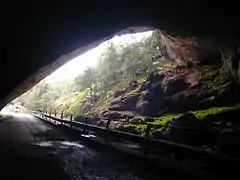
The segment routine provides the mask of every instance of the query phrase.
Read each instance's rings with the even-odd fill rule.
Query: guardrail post
[[[73,122],[72,113],[70,116],[70,122],[71,120],[70,127],[71,129],[73,125]]]
[[[147,126],[145,130],[145,137],[149,138],[148,137],[150,136],[150,132],[152,125],[151,124],[147,124]]]
[[[111,120],[109,119],[107,120],[106,129],[109,129],[110,127]],[[105,142],[108,143],[109,143],[109,136],[106,136],[105,138]]]
[[[109,130],[111,120],[109,118],[106,125],[107,130],[108,128]]]
[[[88,119],[88,117],[85,117],[84,123],[86,124],[84,125],[87,125]],[[86,133],[86,126],[84,126],[83,133]]]
[[[150,136],[150,132],[152,125],[151,124],[147,124],[147,126],[145,130],[145,135],[144,133],[145,137],[149,138]],[[148,143],[144,145],[143,153],[146,155],[149,155],[151,149],[150,148],[149,144]]]
[[[61,113],[60,119],[64,118],[63,117],[63,110]]]

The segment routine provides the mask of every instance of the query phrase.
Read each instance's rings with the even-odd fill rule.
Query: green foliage
[[[102,54],[96,67],[87,69],[76,77],[73,82],[66,82],[54,84],[49,84],[42,82],[17,99],[27,108],[30,109],[55,112],[56,114],[64,112],[68,114],[90,114],[97,109],[113,99],[114,92],[121,90],[129,86],[129,82],[135,80],[141,83],[146,81],[147,70],[151,69],[154,70],[162,67],[165,64],[161,62],[153,64],[152,55],[158,53],[157,47],[165,46],[162,40],[161,31],[156,31],[153,35],[140,41],[133,43],[128,43],[124,44],[122,43],[116,44],[110,41],[109,46]],[[101,94],[98,100],[91,101],[91,94],[95,93]],[[135,90],[125,95],[127,96],[135,95],[139,91]],[[109,92],[113,92],[110,95]]]
[[[83,113],[79,107],[82,107],[87,98],[88,94],[91,92],[90,88],[86,88],[86,89],[80,92],[75,93],[75,98],[74,96],[75,101],[71,103],[71,104],[67,110],[67,114],[70,114],[75,115],[79,114],[79,112]]]
[[[158,125],[164,125],[170,121],[172,121],[172,119],[177,118],[181,115],[179,114],[171,114],[173,115],[169,115],[163,116],[159,118],[155,118],[154,121],[155,122],[149,122],[149,124]]]
[[[202,119],[207,116],[210,115],[214,115],[228,111],[240,109],[240,106],[232,106],[228,107],[216,107],[204,110],[199,110],[191,112],[197,117],[200,119]]]
[[[130,124],[123,126],[126,127],[132,127],[138,131],[143,136],[147,127],[147,124],[158,125],[164,126],[165,125],[169,122],[173,120],[175,118],[177,118],[182,115],[180,114],[170,114],[172,115],[168,115],[157,118],[154,118],[154,122],[145,122],[145,124]],[[223,113],[229,111],[240,109],[240,105],[236,105],[238,106],[220,107],[211,108],[204,110],[191,111],[197,118],[202,119],[207,116],[210,115],[215,115]],[[164,128],[165,127],[160,128],[158,127],[154,127],[153,126],[151,134],[156,134],[160,132],[163,132]],[[143,119],[145,118],[143,117],[142,117]]]

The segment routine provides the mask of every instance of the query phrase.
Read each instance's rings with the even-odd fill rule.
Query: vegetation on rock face
[[[157,47],[163,46],[162,41],[156,38],[156,34],[154,32],[153,35],[140,41],[136,41],[135,43],[123,44],[122,43],[118,44],[109,41],[109,46],[101,56],[98,65],[94,68],[89,68],[78,76],[73,82],[53,84],[49,84],[42,82],[20,97],[15,101],[20,101],[23,105],[29,109],[33,109],[50,112],[57,114],[63,112],[67,114],[80,115],[90,115],[98,110],[109,102],[113,98],[115,92],[129,87],[130,82],[133,81],[140,83],[146,82],[147,74],[151,71],[158,70],[158,68],[163,66],[166,62],[157,60],[162,57],[160,56],[154,60],[152,60],[152,56],[158,52]],[[133,91],[128,91],[125,96],[132,95]]]
[[[155,129],[151,132],[154,134],[156,134],[156,132],[162,132],[163,129],[157,127],[158,125],[163,126],[167,125],[168,124],[175,119],[178,119],[183,114],[172,114],[170,115],[165,115],[158,118],[153,118],[154,121],[152,122],[147,122],[145,121],[140,124],[137,124],[125,125],[126,127],[130,127],[135,129],[139,134],[144,134],[147,127],[147,124],[156,125],[157,125]],[[234,105],[236,106],[220,107],[215,107],[204,110],[202,110],[190,111],[190,113],[194,114],[199,120],[200,121],[206,117],[211,116],[214,120],[214,116],[216,115],[219,115],[226,112],[230,112],[236,110],[240,110],[240,106],[238,105]],[[141,119],[145,119],[144,115]]]
[[[208,71],[205,70],[201,75],[201,80],[212,80],[217,76],[219,75],[220,71],[220,69],[218,68],[216,69],[208,69]]]
[[[181,115],[179,114],[170,114],[172,115],[161,116],[160,118],[156,118],[155,117],[154,122],[150,122],[149,124],[158,125],[164,125],[170,121],[172,121],[172,119],[177,118]]]
[[[240,106],[236,105],[238,106],[222,107],[217,107],[211,108],[204,110],[200,110],[191,112],[197,117],[197,118],[202,119],[207,116],[210,115],[214,115],[226,112],[228,111],[240,109]]]

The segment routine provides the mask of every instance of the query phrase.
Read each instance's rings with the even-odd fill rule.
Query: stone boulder
[[[136,109],[136,105],[139,99],[140,94],[136,94],[126,97],[119,102],[119,106],[121,106],[122,110],[126,110],[135,111]]]
[[[156,116],[160,110],[161,108],[161,104],[163,103],[159,103],[159,104],[147,101],[144,101],[140,100],[137,104],[136,108],[136,112],[141,115],[146,116]]]
[[[151,107],[152,106],[151,103],[150,103],[147,101],[139,101],[137,104],[136,109],[137,113],[139,113],[141,115],[149,116],[153,114],[154,113],[155,113]]]
[[[164,103],[164,98],[165,98],[164,94],[161,90],[157,91],[153,91],[152,89],[147,89],[149,90],[144,91],[139,99],[136,106],[136,112],[142,115],[147,116],[156,116],[161,109]]]
[[[204,144],[205,140],[206,140],[205,136],[205,132],[201,131],[202,125],[201,121],[193,114],[191,113],[186,113],[184,114],[178,118],[174,119],[168,124],[169,126],[164,133],[163,138],[167,140],[181,143],[185,144],[194,145],[200,145]],[[195,130],[198,129],[200,130]]]
[[[197,109],[199,105],[199,102],[197,97],[195,91],[191,90],[184,90],[186,91],[182,91],[166,98],[165,99],[164,108],[169,110],[168,111],[168,112],[173,113],[182,113],[191,110]]]
[[[152,73],[148,74],[147,79],[148,82],[152,83],[156,83],[163,80],[165,76],[163,73],[154,72],[150,72]]]
[[[140,92],[136,92],[136,93],[127,94],[127,96],[125,93],[125,96],[119,97],[110,102],[110,106],[109,110],[118,111],[135,111],[136,109],[136,105],[138,101],[141,94]]]
[[[162,82],[161,81],[156,83],[155,83],[150,86],[152,87],[147,90],[154,94],[154,96],[164,96],[165,95],[162,89]]]
[[[174,120],[170,122],[170,125],[175,126],[191,127],[200,127],[201,125],[201,121],[192,113],[188,113],[190,112],[186,113],[185,113],[179,117],[174,119]]]
[[[188,89],[189,85],[186,83],[185,79],[181,77],[182,78],[173,78],[169,79],[167,83],[164,85],[163,86],[164,91],[167,96],[171,96],[181,91]]]

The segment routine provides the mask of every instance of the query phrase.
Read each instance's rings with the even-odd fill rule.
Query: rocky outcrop
[[[167,96],[171,96],[181,91],[188,89],[189,86],[188,85],[184,79],[184,77],[179,77],[175,76],[168,80],[168,82],[164,85],[163,86],[164,91]]]
[[[202,109],[206,109],[211,107],[231,105],[240,100],[240,86],[238,82],[234,81],[229,81],[229,79],[225,78],[219,73],[220,69],[220,66],[207,66],[199,67],[191,61],[188,63],[181,63],[174,67],[167,68],[163,71],[149,73],[145,82],[140,83],[135,81],[131,82],[129,86],[122,90],[115,92],[114,98],[109,102],[105,109],[107,111],[116,111],[120,112],[129,111],[143,116],[156,117],[168,113],[183,113],[187,111]]]
[[[202,128],[202,124],[200,120],[194,115],[191,113],[186,113],[184,114],[178,118],[174,119],[168,124],[169,128],[167,128],[163,134],[162,138],[164,138],[164,139],[176,142],[179,142],[184,144],[199,145],[202,143],[203,143],[204,132],[199,130],[194,130],[196,129],[200,129]],[[190,128],[187,130],[183,128],[185,128]]]
[[[197,91],[191,90],[192,91],[185,90],[168,97],[165,100],[165,106],[167,110],[168,108],[168,112],[179,113],[181,113],[189,110],[193,110],[199,107],[199,102],[196,96]]]
[[[136,111],[136,105],[138,101],[141,94],[139,93],[134,93],[136,94],[132,94],[128,96],[117,98],[119,99],[112,101],[114,102],[111,102],[112,107],[110,107],[110,110],[121,111],[128,111],[126,110],[132,111]]]
[[[207,62],[210,63],[218,63],[220,59],[221,58],[212,58],[220,55],[219,50],[219,46],[210,39],[203,38],[189,37],[173,37],[163,32],[163,39],[166,45],[167,50],[170,58],[175,60],[176,61],[181,61],[192,60],[200,62],[205,61],[214,61],[212,62]]]

